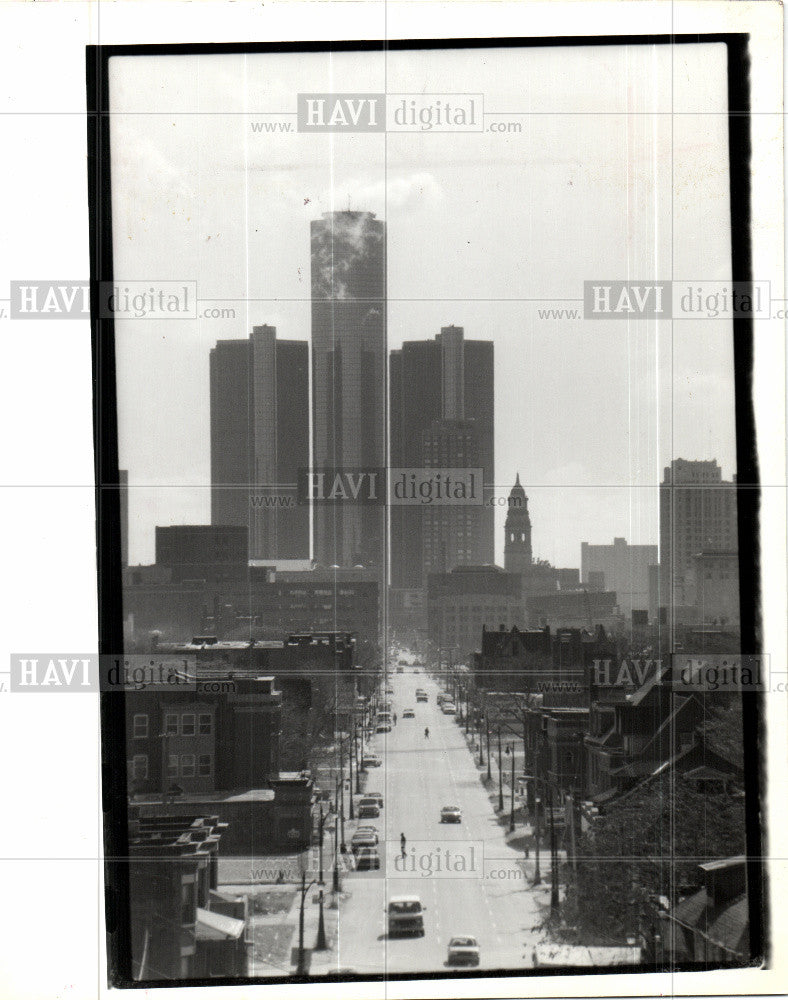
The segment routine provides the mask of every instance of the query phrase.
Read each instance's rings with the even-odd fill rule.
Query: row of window
[[[204,777],[210,777],[213,772],[213,754],[180,754],[168,754],[167,776],[173,778],[177,777],[188,778],[197,776]],[[131,768],[133,779],[147,779],[149,775],[149,759],[147,754],[137,754],[132,757]]]
[[[213,716],[209,713],[198,713],[187,712],[185,713],[165,713],[164,726],[165,735],[176,736],[213,735]],[[133,716],[133,738],[138,739],[147,738],[149,734],[149,716],[145,713],[138,713]]]

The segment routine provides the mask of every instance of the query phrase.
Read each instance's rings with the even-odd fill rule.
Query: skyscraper
[[[304,341],[278,340],[274,326],[255,326],[249,340],[218,341],[210,356],[211,442],[211,522],[214,526],[243,525],[249,528],[250,557],[268,559],[309,558],[309,508],[297,505],[296,488],[298,469],[308,466],[308,344]]]
[[[680,609],[695,606],[697,601],[696,557],[701,554],[718,553],[735,553],[738,549],[737,503],[735,482],[723,481],[721,469],[716,461],[690,461],[676,458],[664,471],[664,478],[660,488],[660,605],[675,613],[673,621],[681,617]]]
[[[391,465],[396,468],[446,467],[482,467],[486,485],[494,485],[494,347],[492,342],[465,340],[463,327],[447,326],[431,341],[406,341],[401,349],[390,352]],[[424,586],[425,573],[440,565],[445,552],[445,572],[457,565],[493,563],[494,559],[494,516],[492,507],[445,508],[425,513],[421,508],[403,506],[391,508],[391,581],[395,588],[416,588]],[[463,512],[464,532],[470,532],[460,546],[449,540],[452,532],[459,531],[458,512]],[[449,534],[441,540],[442,519]],[[431,457],[435,450],[443,457],[439,463]],[[474,456],[472,463],[459,455]]]
[[[369,211],[328,212],[311,224],[312,351],[313,389],[313,466],[318,470],[383,469],[386,464],[386,368],[386,224]],[[314,557],[321,565],[365,565],[382,569],[385,565],[385,507],[349,502],[314,506]]]

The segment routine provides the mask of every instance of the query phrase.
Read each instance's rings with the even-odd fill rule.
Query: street
[[[451,936],[470,935],[479,941],[482,970],[530,967],[532,950],[542,934],[531,929],[544,919],[547,896],[531,888],[527,880],[533,875],[533,860],[523,863],[523,855],[505,844],[505,828],[499,825],[460,726],[452,716],[444,716],[437,704],[438,685],[423,672],[414,675],[408,667],[403,674],[391,673],[389,683],[395,693],[388,697],[399,720],[390,733],[374,735],[371,746],[383,759],[382,767],[370,769],[366,789],[383,792],[385,807],[378,820],[372,820],[381,835],[382,871],[345,874],[343,889],[349,896],[341,903],[337,945],[337,967],[359,973],[446,971],[447,946]],[[424,909],[424,937],[387,937],[385,911],[389,898],[400,895],[419,895]],[[461,807],[462,823],[441,824],[440,809],[447,805]],[[415,690],[420,686],[429,693],[429,703],[416,703]],[[404,833],[407,843],[405,857],[401,858],[400,837]],[[415,719],[402,719],[406,708],[415,709]],[[348,844],[356,824],[346,824]]]

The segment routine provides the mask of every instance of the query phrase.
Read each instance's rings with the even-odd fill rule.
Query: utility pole
[[[485,709],[486,744],[487,742],[487,780],[491,782],[491,767],[490,744],[490,736],[489,717]]]
[[[514,742],[511,745],[512,766],[511,783],[511,798],[510,815],[509,832],[511,833],[515,831],[515,756]]]
[[[349,777],[348,781],[349,797],[349,820],[354,820],[354,808],[353,785],[353,743],[351,739],[349,746],[348,762],[349,770]]]
[[[328,949],[324,918],[324,894],[322,889],[319,890],[319,921],[317,937],[314,951],[321,951]]]
[[[320,805],[319,822],[319,870],[318,885],[324,885],[323,862],[324,821],[325,817],[322,801]]]
[[[548,798],[550,813],[550,838],[551,860],[551,899],[550,903],[551,911],[551,916],[556,916],[559,908],[558,867],[557,846],[556,841],[551,786],[548,784]]]
[[[480,711],[477,717],[477,724],[479,740],[479,766],[484,767],[483,743],[482,724],[483,719]]]
[[[501,729],[499,724],[497,727],[498,753],[499,787],[498,802],[498,811],[503,813],[504,805],[503,801],[502,778],[502,759],[501,736]]]
[[[534,877],[532,885],[536,886],[541,884],[540,854],[540,819],[539,812],[540,798],[538,795],[538,783],[539,779],[534,775],[533,779],[534,783],[534,819],[535,825],[534,829],[535,837],[535,846],[536,852]]]
[[[356,758],[356,793],[359,795],[361,791],[360,786],[360,763],[361,753],[358,741],[358,728],[354,722],[354,743]]]
[[[334,864],[332,888],[335,894],[338,894],[340,890],[339,865],[339,815],[337,811],[336,816],[334,830]]]

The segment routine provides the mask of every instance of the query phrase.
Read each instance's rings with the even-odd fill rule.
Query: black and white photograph
[[[247,4],[178,4],[101,4],[109,23],[69,50],[81,60],[82,158],[74,157],[87,269],[8,258],[8,318],[20,337],[79,329],[82,457],[72,483],[86,529],[53,504],[37,572],[86,546],[91,631],[11,630],[8,686],[12,716],[68,690],[50,711],[80,734],[73,706],[84,704],[95,802],[83,860],[91,865],[93,982],[73,986],[78,997],[175,988],[264,997],[287,986],[306,996],[579,996],[779,993],[786,722],[785,577],[785,316],[782,239],[782,13],[777,3],[596,4],[504,4],[487,27],[479,4],[435,3],[421,28],[414,5],[383,3],[364,37],[352,27],[351,4],[332,4],[334,29],[322,36],[323,4],[274,4],[255,35],[222,23],[218,13]],[[18,511],[67,465],[61,455],[47,478],[18,463]],[[48,827],[74,823],[65,777]],[[525,30],[524,8],[544,11],[544,29]],[[28,364],[58,365],[41,343]],[[37,799],[48,794],[31,772],[23,784]]]

